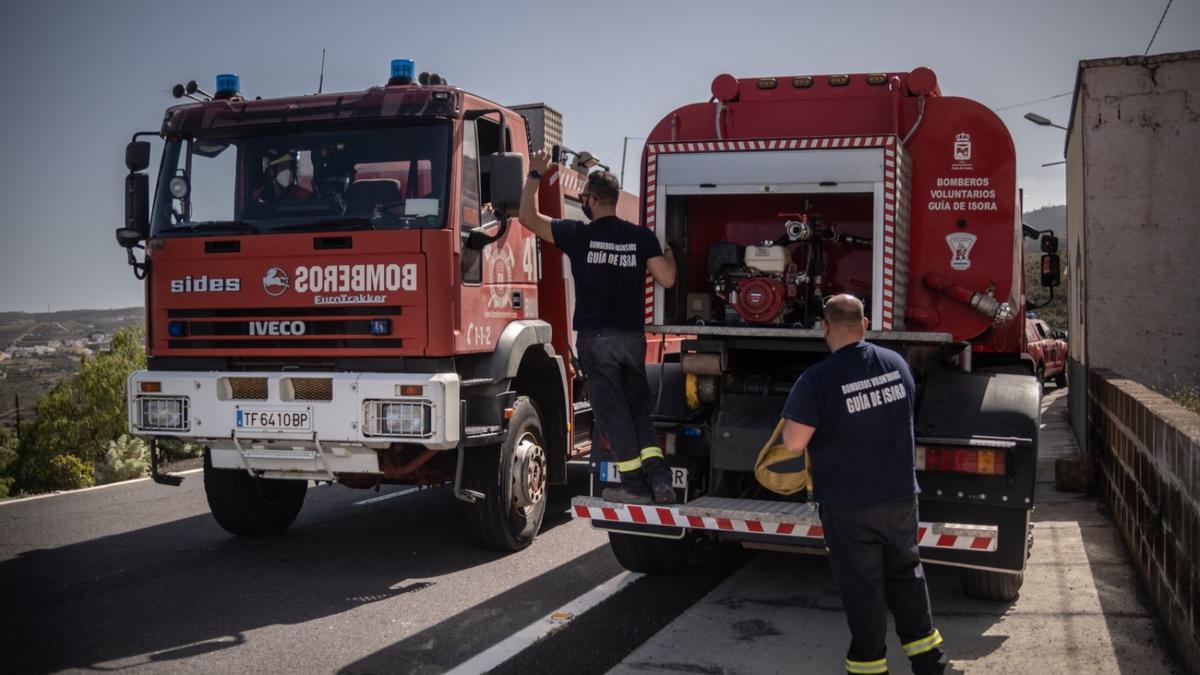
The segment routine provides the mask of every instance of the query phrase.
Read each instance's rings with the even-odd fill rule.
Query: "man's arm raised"
[[[525,184],[520,205],[519,220],[521,225],[540,238],[550,243],[554,243],[550,218],[544,215],[539,211],[537,194],[540,186],[540,177],[536,178],[529,176]],[[539,150],[533,153],[530,158],[530,165],[531,171],[543,176],[549,172],[552,162],[550,155],[544,151]]]

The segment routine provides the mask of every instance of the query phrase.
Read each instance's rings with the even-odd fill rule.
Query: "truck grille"
[[[296,377],[294,378],[286,378],[281,382],[285,393],[280,394],[283,398],[295,401],[331,401],[333,397],[332,379],[328,378]],[[290,397],[285,394],[290,388]]]
[[[168,340],[168,347],[172,349],[240,349],[244,350],[265,349],[362,349],[397,348],[403,347],[403,341],[399,339],[289,339],[278,339],[174,340]]]
[[[268,400],[268,388],[267,377],[229,377],[224,379],[224,383],[229,387],[229,400]]]
[[[229,349],[250,350],[273,349],[362,349],[401,348],[404,342],[393,336],[402,306],[380,306],[373,307],[228,308],[200,309],[169,309],[167,313],[170,323],[169,347],[173,349]]]
[[[371,322],[367,320],[331,320],[325,321],[310,320],[293,322],[304,324],[304,335],[371,335]],[[247,321],[192,321],[187,323],[189,335],[200,337],[227,336],[246,336],[255,335],[251,327],[257,322]]]

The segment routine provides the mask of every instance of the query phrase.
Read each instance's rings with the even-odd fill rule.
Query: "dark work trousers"
[[[587,389],[597,425],[608,441],[616,462],[625,462],[638,458],[642,449],[659,445],[651,420],[650,394],[645,367],[646,343],[645,334],[615,329],[579,330],[577,342],[578,354],[587,379]]]
[[[885,646],[888,610],[892,614],[898,635],[915,673],[943,673],[946,661],[940,650],[941,636],[933,627],[929,595],[917,544],[918,517],[916,497],[866,506],[836,506],[820,504],[820,513],[830,565],[840,590],[852,638],[846,659],[847,671],[861,673],[886,673]]]

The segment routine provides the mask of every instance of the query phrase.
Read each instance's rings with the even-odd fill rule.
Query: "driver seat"
[[[393,179],[361,179],[352,183],[347,194],[347,215],[357,217],[370,217],[376,208],[384,205],[404,201],[400,181]]]

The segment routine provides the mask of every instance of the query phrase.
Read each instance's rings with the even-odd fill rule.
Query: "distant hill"
[[[1039,230],[1051,230],[1062,239],[1066,237],[1066,205],[1053,205],[1040,208],[1023,214],[1025,224]]]
[[[139,307],[116,309],[86,309],[46,313],[0,312],[0,352],[13,347],[35,347],[53,342],[72,343],[98,333],[110,336],[119,328],[141,325],[144,321],[144,309]],[[9,424],[15,420],[15,409],[18,398],[25,421],[31,419],[35,402],[58,381],[77,372],[81,362],[81,354],[70,348],[63,348],[53,353],[0,360],[0,424]]]
[[[116,309],[91,309],[71,310],[47,313],[0,312],[0,350],[13,346],[31,346],[45,343],[49,340],[69,340],[83,338],[94,332],[110,334],[118,328],[144,323],[144,310],[141,306]]]

